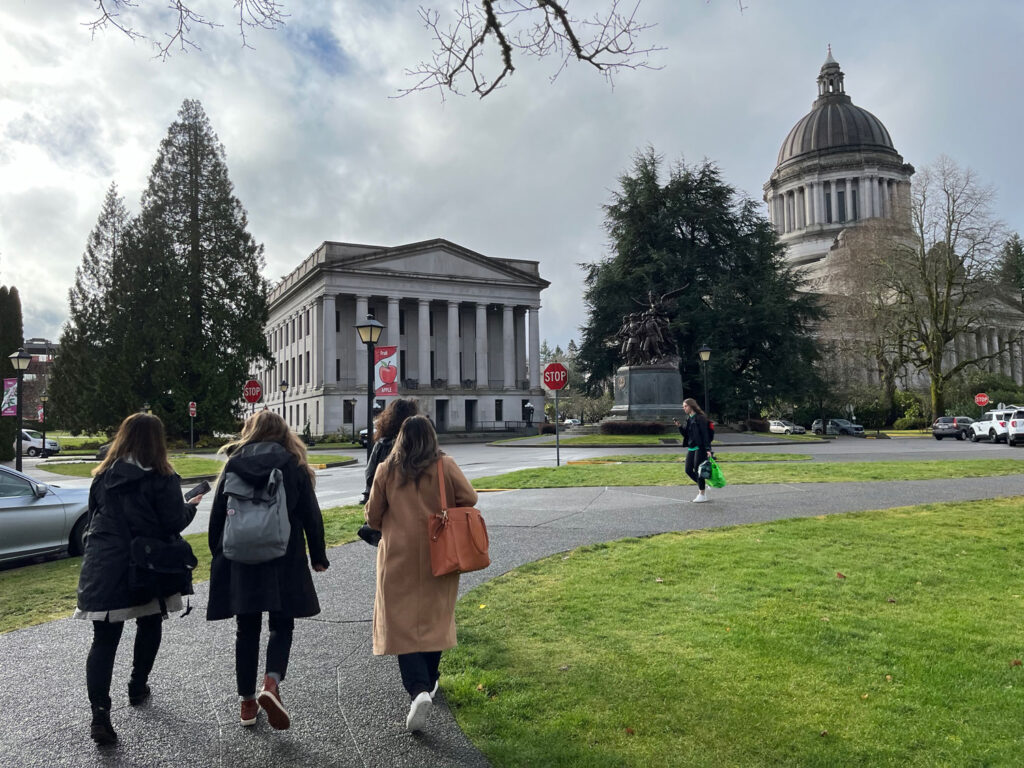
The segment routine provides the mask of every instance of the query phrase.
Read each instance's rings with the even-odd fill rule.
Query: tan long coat
[[[376,590],[373,617],[373,653],[377,655],[440,651],[456,645],[454,613],[459,581],[458,573],[436,578],[431,573],[428,537],[428,519],[430,514],[441,511],[436,463],[426,470],[417,484],[411,481],[400,486],[400,475],[390,460],[378,466],[364,515],[370,526],[382,531],[377,557]],[[452,458],[443,456],[447,498],[450,506],[473,506],[478,495]]]

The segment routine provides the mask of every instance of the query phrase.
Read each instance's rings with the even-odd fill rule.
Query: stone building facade
[[[367,349],[359,340],[354,326],[369,314],[385,326],[378,344],[398,347],[399,395],[417,398],[440,432],[497,428],[527,420],[529,402],[537,414],[543,414],[544,394],[539,378],[539,324],[540,292],[550,284],[540,277],[537,261],[490,258],[441,238],[392,247],[326,241],[270,291],[270,315],[265,333],[274,364],[253,374],[264,384],[264,404],[280,413],[297,432],[308,422],[313,435],[351,432],[366,427]],[[383,406],[388,398],[375,398]]]

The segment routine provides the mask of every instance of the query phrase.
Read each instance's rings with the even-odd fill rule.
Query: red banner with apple
[[[397,346],[377,346],[374,350],[374,362],[375,392],[376,396],[398,395],[398,387],[397,380],[398,374],[397,359]]]

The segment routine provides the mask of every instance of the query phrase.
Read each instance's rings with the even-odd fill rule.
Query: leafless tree
[[[843,293],[855,307],[848,310],[891,374],[904,365],[928,375],[932,414],[944,414],[946,384],[968,367],[978,367],[1008,354],[1008,346],[1021,340],[1019,326],[1002,335],[999,348],[979,350],[955,340],[974,334],[979,327],[1003,325],[1010,313],[1000,312],[994,275],[999,249],[1005,238],[1004,226],[993,215],[994,188],[982,184],[972,170],[962,168],[945,156],[916,175],[907,210],[893,220],[872,221],[847,232],[844,255],[837,254],[837,273],[845,278]]]
[[[503,85],[515,69],[515,57],[554,58],[559,64],[550,79],[554,80],[574,60],[592,65],[612,83],[614,75],[622,70],[652,68],[647,57],[661,48],[641,45],[639,40],[653,25],[640,21],[637,16],[641,0],[599,0],[604,9],[587,16],[570,12],[570,0],[461,0],[449,16],[422,5],[418,14],[436,43],[431,59],[405,70],[415,84],[399,91],[400,95],[437,88],[442,94],[471,92],[483,97]],[[195,34],[196,28],[216,28],[223,25],[195,10],[195,0],[168,0],[167,11],[172,20],[168,31],[152,41],[160,58],[165,59],[175,50],[199,49]],[[280,0],[232,0],[243,45],[248,47],[247,34],[257,28],[274,29],[286,23],[285,3]],[[130,17],[146,0],[93,0],[99,16],[85,25],[95,34],[110,27],[138,40],[152,39],[133,24]]]

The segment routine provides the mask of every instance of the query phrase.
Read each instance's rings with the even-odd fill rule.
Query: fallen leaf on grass
[[[626,727],[625,730],[626,734],[631,736],[635,733],[634,729],[630,727]]]
[[[896,598],[890,596],[890,597],[887,598],[887,602],[890,603],[894,604],[897,602]]]
[[[1015,659],[1011,661],[1010,666],[1013,667],[1022,666],[1022,660],[1020,659]]]
[[[841,579],[845,579],[846,577],[843,573],[839,572],[837,572],[836,575],[837,578]]]
[[[479,609],[484,609],[486,608],[486,604],[480,604],[479,607]]]
[[[566,671],[570,669],[572,665],[563,665],[559,667],[560,672],[561,671]]]
[[[861,695],[862,700],[866,700],[869,696],[869,694],[867,693],[865,693]]]
[[[822,618],[821,616],[821,621],[825,622],[829,622],[830,620],[831,619],[827,616],[823,616]]]
[[[892,675],[887,674],[885,677],[886,681],[888,682],[892,682],[893,678],[892,679]]]
[[[821,737],[825,737],[829,735],[829,734],[828,730],[823,730],[819,733]]]
[[[662,578],[658,577],[656,578],[655,579],[655,583],[663,583],[664,580]]]
[[[480,684],[478,684],[477,689],[479,691],[484,691],[484,687],[482,683]]]

